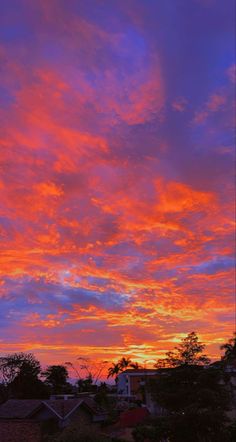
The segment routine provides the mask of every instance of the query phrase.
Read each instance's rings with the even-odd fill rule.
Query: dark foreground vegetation
[[[126,440],[131,440],[138,442],[228,442],[236,440],[236,335],[220,348],[225,351],[221,360],[211,363],[204,351],[205,346],[200,342],[196,333],[192,332],[188,334],[174,350],[167,353],[165,358],[157,361],[155,366],[156,375],[149,379],[144,386],[140,386],[156,405],[156,412],[151,414],[142,422],[130,431],[128,439],[114,435],[120,413],[115,384],[113,388],[104,382],[97,385],[89,372],[85,379],[79,379],[73,386],[69,381],[68,369],[66,365],[50,365],[43,371],[39,362],[32,353],[17,353],[4,356],[0,358],[0,404],[11,398],[18,399],[48,399],[51,395],[68,394],[78,397],[83,393],[92,396],[99,408],[106,411],[106,420],[98,429],[87,426],[70,425],[61,430],[50,428],[50,422],[47,429],[42,437],[44,442],[112,442]],[[114,377],[117,385],[119,375],[127,369],[136,370],[143,368],[128,358],[123,357],[108,369],[108,377]],[[128,408],[144,406],[140,401],[133,401]]]

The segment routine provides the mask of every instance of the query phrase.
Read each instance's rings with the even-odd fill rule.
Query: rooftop
[[[0,418],[17,418],[21,419],[30,417],[33,413],[40,409],[42,405],[42,401],[41,400],[37,400],[31,399],[25,400],[11,399],[1,405],[0,408]]]
[[[25,400],[17,399],[11,399],[6,402],[0,406],[0,419],[23,419],[33,417],[34,414],[42,408],[46,407],[50,410],[60,419],[64,419],[66,418],[81,405],[82,405],[89,409],[92,414],[101,414],[105,411],[101,407],[97,406],[96,402],[92,399],[88,398],[74,398],[76,399],[60,400],[61,399],[53,400],[37,400],[29,399]]]
[[[157,373],[157,369],[145,369],[139,368],[141,369],[127,369],[121,373],[119,374],[139,374],[143,373],[148,374],[155,374]]]

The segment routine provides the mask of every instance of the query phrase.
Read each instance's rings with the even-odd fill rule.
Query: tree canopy
[[[220,350],[225,350],[225,352],[223,356],[222,357],[222,361],[229,362],[229,363],[235,361],[236,361],[236,334],[235,332],[233,338],[229,339],[227,343],[223,344],[220,348],[222,349]]]
[[[221,370],[214,367],[205,368],[198,365],[182,365],[182,366],[160,370],[160,376],[150,382],[149,388],[155,402],[162,408],[165,418],[163,422],[165,423],[162,436],[168,433],[168,437],[171,442],[189,442],[190,440],[194,442],[207,442],[228,440],[226,437],[227,429],[226,425],[227,421],[227,417],[226,412],[229,406],[230,397],[224,384],[221,383],[222,375]],[[156,425],[160,426],[160,419],[158,424]],[[154,441],[162,440],[161,438]]]
[[[32,353],[24,353],[15,353],[0,357],[0,371],[1,377],[4,383],[8,384],[14,381],[17,376],[29,376],[37,378],[40,373],[41,369],[40,363],[35,357]]]
[[[221,365],[209,364],[209,358],[203,353],[205,346],[198,338],[195,332],[189,333],[173,351],[168,352],[164,361],[157,362],[156,366],[158,369],[156,378],[151,380],[149,384],[149,390],[154,400],[162,409],[164,417],[157,419],[156,427],[152,428],[152,435],[150,440],[160,441],[164,438],[174,442],[204,441],[205,442],[228,440],[227,419],[226,411],[230,405],[230,394],[223,381]],[[148,429],[144,429],[145,437],[148,437]],[[137,434],[136,440],[138,440],[139,434]]]
[[[49,365],[46,370],[42,372],[42,375],[45,379],[46,384],[47,384],[52,387],[52,392],[56,394],[59,394],[65,391],[66,386],[67,388],[69,375],[67,368],[63,365]]]
[[[199,341],[198,335],[194,332],[189,333],[186,337],[182,339],[180,344],[174,348],[174,350],[166,353],[166,357],[163,359],[159,359],[155,365],[156,368],[175,367],[185,365],[207,365],[210,363],[210,359],[206,355],[202,353],[205,347],[203,343]]]
[[[113,362],[111,367],[108,368],[108,373],[107,377],[115,377],[116,380],[120,372],[122,372],[128,368],[138,369],[141,366],[136,362],[132,362],[132,359],[123,357],[116,363]]]
[[[48,396],[48,391],[46,386],[39,378],[41,370],[40,362],[35,357],[32,353],[14,353],[0,358],[0,372],[3,383],[7,388],[7,392],[8,396],[20,399],[44,398]]]

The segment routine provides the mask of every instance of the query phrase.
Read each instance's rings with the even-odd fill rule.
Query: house
[[[119,374],[118,379],[117,387],[118,391],[118,396],[123,398],[127,400],[127,398],[132,398],[141,401],[152,415],[160,416],[166,414],[166,410],[158,404],[153,399],[151,391],[148,387],[148,383],[151,379],[155,379],[159,377],[167,374],[169,369],[128,369],[123,372]]]
[[[75,399],[65,400],[58,399],[54,400],[25,400],[11,399],[0,406],[0,426],[1,442],[31,442],[41,442],[41,432],[47,432],[48,429],[61,429],[71,424],[77,425],[80,427],[86,425],[98,427],[107,418],[106,413],[102,408],[98,407],[95,401],[89,398]],[[30,434],[26,437],[25,431],[28,431],[30,428]]]
[[[157,376],[157,370],[153,369],[127,369],[118,375],[117,390],[119,395],[128,396],[134,396],[138,399],[145,403],[146,403],[145,398],[145,386],[147,381],[150,377]]]

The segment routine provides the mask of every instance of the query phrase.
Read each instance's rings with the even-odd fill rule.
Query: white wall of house
[[[123,373],[122,373],[118,375],[117,390],[118,394],[127,395],[131,394],[130,393],[128,387],[128,379],[127,374]]]
[[[132,372],[127,372],[121,373],[118,375],[118,379],[117,388],[118,394],[127,395],[131,396],[130,395],[132,394],[131,389],[131,383],[130,379],[133,377],[143,378],[143,380],[140,380],[140,386],[145,386],[146,381],[149,376],[157,375],[156,374],[156,370],[155,370],[147,372],[147,371],[142,372],[138,372],[138,373],[134,371]]]

